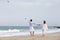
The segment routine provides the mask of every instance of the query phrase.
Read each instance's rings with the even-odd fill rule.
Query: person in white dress
[[[46,32],[48,29],[45,19],[43,22],[43,28],[42,33],[44,37],[46,34]]]
[[[34,36],[34,31],[33,24],[36,24],[32,22],[32,20],[31,18],[29,22],[30,30],[30,35],[33,36]]]

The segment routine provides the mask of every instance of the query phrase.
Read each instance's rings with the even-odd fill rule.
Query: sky
[[[37,23],[38,25],[38,23],[41,24],[42,24],[44,19],[45,21],[46,19],[47,25],[52,26],[60,26],[60,0],[0,0],[0,26],[25,26],[29,25],[29,23],[28,25],[29,19],[33,19],[33,22]],[[26,19],[26,20],[25,21],[25,19]]]

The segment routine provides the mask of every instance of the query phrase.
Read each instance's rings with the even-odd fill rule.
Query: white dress
[[[43,28],[44,30],[48,30],[47,24],[43,24]]]
[[[30,29],[30,33],[32,31],[34,31],[33,24],[33,22],[29,22]]]
[[[45,34],[48,29],[47,24],[43,24],[43,34]]]

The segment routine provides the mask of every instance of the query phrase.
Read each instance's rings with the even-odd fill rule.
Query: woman
[[[42,33],[44,37],[46,34],[46,32],[48,29],[45,19],[43,22],[43,28]]]

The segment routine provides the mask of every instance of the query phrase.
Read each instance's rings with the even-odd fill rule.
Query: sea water
[[[4,37],[13,36],[24,36],[27,35],[25,36],[30,35],[29,32],[29,26],[0,26],[0,37]],[[59,29],[54,26],[48,26],[48,29],[46,33],[51,33],[60,32],[60,29]],[[35,34],[42,34],[42,26],[34,26],[35,32]]]

